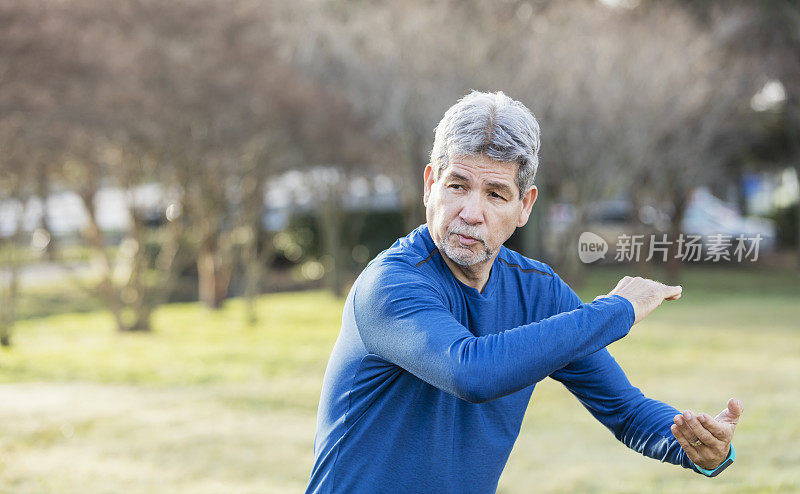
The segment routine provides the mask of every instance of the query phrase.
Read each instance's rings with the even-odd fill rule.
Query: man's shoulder
[[[419,227],[406,236],[399,239],[390,247],[371,260],[358,277],[351,291],[356,309],[366,307],[373,311],[375,307],[385,308],[400,300],[421,299],[427,297],[428,301],[444,301],[443,294],[446,288],[441,281],[441,277],[436,262],[432,260],[439,253],[429,236],[425,239]]]
[[[364,270],[380,270],[405,271],[414,272],[410,268],[417,268],[430,267],[431,261],[438,251],[427,230],[427,226],[423,224],[405,236],[398,239],[387,249],[376,256],[367,266]]]
[[[551,266],[541,261],[529,258],[517,252],[510,249],[503,248],[498,255],[496,266],[500,266],[504,270],[506,287],[515,284],[529,293],[535,293],[534,300],[529,300],[531,304],[552,300],[552,308],[549,302],[544,302],[545,307],[542,318],[572,309],[581,302],[577,295],[569,295],[572,291]],[[563,302],[562,298],[568,296],[572,297],[567,302]]]
[[[543,277],[547,279],[553,278],[556,274],[551,266],[545,263],[525,256],[509,248],[502,247],[497,257],[498,264],[504,268],[523,274],[527,275]]]

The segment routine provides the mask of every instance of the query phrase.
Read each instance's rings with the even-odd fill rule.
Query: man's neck
[[[487,283],[490,276],[492,266],[497,255],[497,253],[490,259],[480,263],[470,266],[463,266],[454,262],[439,250],[441,255],[449,269],[458,280],[482,293]]]

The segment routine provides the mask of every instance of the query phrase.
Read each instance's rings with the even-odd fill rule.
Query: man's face
[[[424,201],[426,208],[426,220],[433,240],[443,254],[458,265],[470,267],[493,261],[500,247],[512,234],[516,228],[524,225],[527,221],[537,193],[536,187],[530,187],[521,198],[515,181],[518,165],[514,163],[498,162],[482,155],[454,159],[438,178],[431,164],[426,167]]]

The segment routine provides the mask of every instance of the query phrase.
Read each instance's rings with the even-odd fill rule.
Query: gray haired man
[[[548,376],[563,383],[602,424],[627,446],[644,455],[714,477],[734,460],[735,453],[730,443],[743,406],[733,398],[716,418],[688,411],[681,415],[671,406],[644,396],[628,379],[606,349],[664,301],[680,298],[681,288],[645,279],[625,277],[607,294],[585,304],[549,266],[502,246],[516,228],[526,225],[538,192],[534,184],[540,144],[539,124],[525,106],[501,93],[472,92],[448,110],[437,127],[431,161],[424,170],[426,222],[373,259],[358,278],[345,301],[341,330],[326,368],[318,411],[313,468],[306,492],[325,493],[421,492],[434,493],[494,492],[519,430],[535,384]]]

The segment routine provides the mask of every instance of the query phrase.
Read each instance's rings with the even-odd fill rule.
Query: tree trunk
[[[342,247],[343,241],[342,235],[343,213],[338,187],[332,185],[327,189],[326,200],[322,202],[323,209],[320,213],[320,227],[325,255],[331,260],[326,273],[326,284],[329,290],[337,297],[342,297],[344,293],[344,284],[345,272],[347,264]]]
[[[671,220],[669,241],[673,242],[669,245],[667,262],[665,266],[666,272],[666,282],[672,285],[678,285],[682,278],[683,266],[682,261],[677,256],[677,241],[682,232],[681,227],[688,203],[688,194],[680,192],[676,194],[678,200],[674,202],[675,212]]]
[[[222,266],[216,261],[217,253],[208,248],[204,248],[199,252],[197,260],[198,280],[199,300],[207,307],[213,309],[217,309],[221,307],[223,301],[227,295],[230,279],[230,270],[227,266]]]
[[[400,147],[402,155],[400,159],[404,165],[404,173],[401,195],[404,223],[408,233],[426,221],[423,199],[423,173],[429,158],[426,154],[429,150],[423,148],[424,140],[409,123],[401,136]]]
[[[418,190],[409,184],[404,183],[401,192],[403,218],[406,232],[410,232],[416,228],[421,224],[425,222],[425,212],[422,195]]]
[[[796,232],[795,245],[797,258],[796,260],[798,272],[800,272],[800,197],[795,208],[797,208],[796,213],[797,227]],[[800,184],[800,162],[796,162],[794,168],[798,183]]]
[[[131,230],[120,245],[116,264],[113,263],[106,248],[102,232],[99,228],[93,201],[97,191],[95,184],[91,183],[80,193],[88,217],[89,223],[82,233],[84,239],[92,250],[97,265],[102,266],[101,280],[96,287],[96,292],[105,306],[112,314],[118,332],[151,332],[151,318],[156,302],[162,299],[163,292],[172,286],[174,275],[171,269],[177,247],[168,244],[168,251],[163,258],[159,259],[157,268],[165,269],[157,283],[148,282],[149,265],[145,248],[148,232],[140,218],[136,216],[132,200],[129,204],[129,212],[131,219]],[[116,279],[113,270],[120,269],[128,274],[125,280]],[[177,239],[170,237],[176,244]]]
[[[546,262],[553,261],[545,258],[544,247],[544,238],[549,209],[547,200],[541,197],[535,203],[527,224],[522,230],[521,234],[521,242],[523,254],[528,257]]]
[[[560,245],[559,251],[560,259],[558,260],[559,276],[571,287],[575,290],[581,289],[585,281],[583,277],[585,266],[580,260],[578,253],[578,239],[580,235],[586,228],[585,215],[585,204],[580,201],[575,203],[576,217],[575,221],[568,227],[564,237],[558,242]]]
[[[648,251],[650,244],[651,231],[649,227],[642,222],[639,213],[642,209],[645,203],[643,188],[636,188],[632,196],[632,209],[634,230],[632,234],[633,239],[638,235],[642,236],[641,250],[633,261],[636,267],[637,275],[644,278],[649,278],[652,276],[650,263],[646,262]]]
[[[261,293],[262,286],[262,282],[265,272],[265,264],[271,259],[272,253],[272,249],[271,236],[266,236],[262,242],[260,217],[259,216],[257,227],[251,227],[251,234],[245,247],[244,258],[245,270],[245,288],[244,293],[246,309],[246,318],[247,322],[250,326],[254,326],[258,321],[257,312],[255,306],[256,297]]]
[[[133,311],[132,319],[123,330],[131,332],[147,332],[151,331],[150,319],[153,309],[153,302],[154,298],[146,282],[147,262],[145,249],[146,241],[142,227],[137,218],[133,218],[134,226],[132,231],[133,239],[136,243],[136,249],[131,252],[131,257],[126,261],[130,263],[130,275],[120,294],[123,303],[128,309]],[[126,299],[123,295],[127,293],[134,296]]]
[[[258,242],[258,232],[254,232],[251,227],[248,231],[248,238],[243,248],[243,253],[242,258],[245,269],[244,276],[245,280],[244,287],[244,294],[246,323],[250,326],[255,326],[258,321],[257,312],[255,306],[256,295],[260,291],[258,286],[260,278],[258,271],[260,271],[260,264],[257,262],[258,258],[257,248]]]
[[[18,227],[16,232],[7,242],[10,248],[8,250],[8,279],[0,296],[2,300],[2,307],[0,307],[0,346],[8,348],[11,344],[11,337],[16,318],[16,307],[19,290],[19,268],[16,253],[20,229]]]
[[[137,309],[135,318],[132,324],[129,325],[125,330],[129,332],[151,332],[152,328],[151,323],[151,317],[153,309],[151,305],[147,304],[142,306]]]
[[[56,240],[50,227],[50,218],[47,206],[50,192],[50,180],[45,166],[43,166],[36,180],[37,194],[42,202],[42,213],[39,227],[48,233],[49,241],[45,247],[44,252],[48,260],[55,261],[58,253],[57,250]]]
[[[96,190],[91,184],[89,190],[82,191],[81,198],[87,213],[89,223],[81,233],[93,252],[94,264],[102,267],[101,279],[97,286],[97,292],[107,309],[111,312],[119,331],[124,331],[126,326],[122,314],[122,305],[114,285],[110,258],[106,250],[103,237],[96,220],[96,215],[94,209],[93,200]]]
[[[262,282],[265,271],[265,261],[271,259],[272,246],[271,235],[264,234],[262,226],[262,215],[264,208],[264,204],[266,173],[270,166],[269,159],[265,159],[253,162],[253,167],[242,181],[243,194],[242,199],[243,208],[241,221],[247,234],[242,249],[242,263],[244,267],[244,292],[246,321],[249,326],[255,326],[258,321],[258,315],[256,309],[256,298],[262,291]]]

